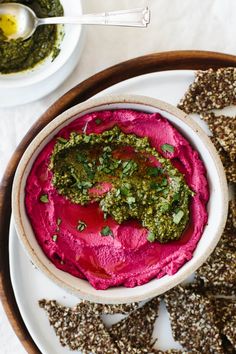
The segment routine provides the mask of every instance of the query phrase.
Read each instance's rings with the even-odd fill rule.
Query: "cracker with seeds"
[[[142,307],[133,312],[126,318],[114,325],[110,329],[110,334],[113,339],[117,345],[120,349],[122,354],[126,354],[130,353],[135,354],[141,354],[150,353],[153,345],[152,340],[152,335],[155,322],[158,314],[159,304],[160,300],[158,298],[154,298]]]
[[[190,354],[190,352],[183,351],[175,349],[171,349],[166,351],[162,351],[157,349],[153,349],[152,352],[148,353],[151,354]]]
[[[179,103],[178,107],[187,113],[198,113],[205,112],[209,111],[213,109],[220,109],[231,105],[236,104],[236,68],[230,67],[226,68],[221,68],[217,70],[210,69],[205,71],[197,71],[196,75],[195,80],[190,86],[188,90],[183,99]]]
[[[83,307],[88,308],[90,312],[91,310],[93,314],[97,315],[104,314],[102,315],[123,314],[128,314],[138,308],[138,303],[123,304],[115,305],[106,304],[92,303],[85,300],[80,303],[80,308],[82,309]]]
[[[172,330],[174,339],[180,343],[185,348],[189,351],[195,353],[199,352],[202,353],[212,353],[217,354],[224,353],[220,336],[219,330],[215,324],[214,309],[214,305],[211,299],[205,296],[196,293],[188,289],[179,286],[166,293],[164,297],[168,312],[170,317]]]
[[[203,280],[206,287],[215,287],[221,286],[219,287],[225,286],[229,288],[236,288],[236,254],[235,250],[228,247],[225,247],[221,245],[216,248],[212,254],[204,264],[196,271],[196,275]]]
[[[232,201],[229,201],[228,215],[226,223],[225,228],[222,235],[218,245],[217,247],[230,248],[236,251],[236,221],[236,217],[235,212],[236,214],[236,208],[235,201],[231,200]]]
[[[180,350],[176,349],[172,349],[165,351],[164,351],[157,349],[153,349],[152,352],[148,353],[151,354],[190,354],[190,352]],[[200,354],[200,352],[198,353]]]
[[[92,314],[87,304],[87,312],[84,304],[81,312],[80,303],[73,309],[59,304],[55,301],[40,300],[38,305],[47,312],[50,323],[53,327],[57,336],[58,336],[62,346],[67,346],[72,350],[80,350],[85,354],[90,354],[91,352],[94,354],[119,354],[120,352],[118,348],[112,339],[99,316]]]
[[[228,181],[234,183],[236,183],[236,161],[231,161],[228,155],[215,137],[212,137],[211,140],[215,146],[216,150],[217,150],[220,157],[225,170],[226,176]]]
[[[225,151],[228,154],[231,161],[234,162],[236,158],[236,117],[230,117],[222,115],[218,116],[217,116],[212,112],[209,113],[201,114],[201,116],[207,123],[213,135]]]
[[[236,350],[236,300],[230,299],[221,298],[221,299],[217,298],[219,299],[215,299],[216,314],[217,324],[221,331],[223,335],[225,335],[227,339],[232,345]],[[228,349],[231,349],[230,348],[228,344]]]

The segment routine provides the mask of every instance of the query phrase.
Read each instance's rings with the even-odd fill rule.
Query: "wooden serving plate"
[[[228,55],[219,53],[202,51],[172,51],[170,52],[156,53],[140,57],[118,64],[98,73],[77,85],[59,99],[39,118],[26,135],[15,151],[6,169],[0,188],[0,297],[6,313],[11,324],[16,334],[28,353],[40,353],[37,347],[31,337],[22,319],[18,308],[16,302],[10,278],[8,246],[9,238],[9,229],[11,213],[11,196],[12,184],[15,172],[20,159],[28,145],[39,132],[43,128],[58,115],[72,106],[90,98],[96,94],[113,85],[127,79],[137,76],[154,72],[173,70],[180,70],[189,69],[194,70],[225,67],[236,67],[236,56]]]

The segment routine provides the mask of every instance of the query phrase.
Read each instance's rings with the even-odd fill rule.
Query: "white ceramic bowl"
[[[204,262],[214,249],[222,233],[225,224],[227,212],[228,192],[226,180],[222,164],[214,147],[210,140],[197,124],[178,109],[156,99],[140,96],[130,96],[110,96],[99,99],[90,100],[71,108],[60,115],[44,128],[32,142],[25,152],[18,166],[13,185],[12,203],[14,220],[17,232],[23,246],[36,266],[60,286],[81,298],[102,303],[122,303],[145,300],[165,292],[181,282],[191,274]],[[67,125],[75,118],[94,111],[110,109],[121,109],[128,108],[150,113],[159,112],[171,122],[188,140],[199,153],[206,167],[210,191],[210,198],[208,204],[208,223],[194,253],[193,258],[182,266],[177,273],[171,276],[166,275],[160,279],[154,279],[143,285],[132,288],[126,288],[122,286],[110,288],[106,290],[95,290],[88,281],[77,278],[56,268],[44,254],[37,242],[26,214],[24,203],[25,185],[28,174],[37,155],[43,148],[62,127]]]
[[[60,52],[53,62],[50,57],[46,58],[43,62],[37,65],[32,69],[21,72],[8,74],[0,74],[0,107],[8,107],[27,103],[45,96],[62,84],[75,68],[77,64],[82,49],[83,41],[83,33],[81,25],[64,25],[64,36],[60,42]],[[82,14],[82,9],[81,0],[60,0],[63,7],[65,16],[74,16]]]

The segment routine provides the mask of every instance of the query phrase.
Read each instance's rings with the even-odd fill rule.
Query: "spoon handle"
[[[145,27],[149,24],[150,20],[150,11],[147,6],[146,8],[141,8],[126,10],[121,11],[107,12],[96,14],[87,14],[76,17],[61,17],[39,18],[37,24],[37,25],[56,24],[78,24],[99,25],[120,26],[141,27]]]

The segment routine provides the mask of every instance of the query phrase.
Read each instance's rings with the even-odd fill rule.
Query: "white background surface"
[[[236,44],[235,37],[236,27],[235,23],[236,17],[236,0],[230,0],[118,0],[83,0],[84,12],[92,12],[110,10],[149,5],[152,12],[151,24],[147,29],[123,28],[88,27],[85,47],[80,61],[75,71],[58,90],[41,100],[27,105],[9,109],[0,109],[0,130],[1,134],[0,145],[0,178],[1,178],[7,163],[17,145],[30,127],[40,115],[48,106],[69,89],[86,78],[99,71],[119,62],[141,55],[169,50],[191,49],[220,51],[225,53],[236,54]],[[21,354],[26,353],[11,328],[0,304],[0,354]]]

